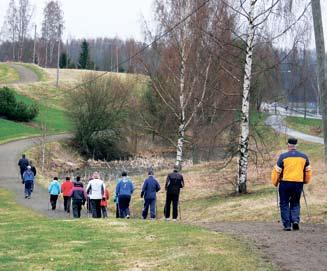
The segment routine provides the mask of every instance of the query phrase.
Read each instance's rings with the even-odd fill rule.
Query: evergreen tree
[[[62,69],[63,68],[67,68],[68,66],[67,54],[66,53],[62,53],[60,57],[59,63],[59,67]]]
[[[79,64],[79,68],[82,69],[93,69],[93,67],[92,63],[90,59],[89,49],[89,45],[87,41],[84,39],[81,45],[81,48],[82,52],[80,53]]]

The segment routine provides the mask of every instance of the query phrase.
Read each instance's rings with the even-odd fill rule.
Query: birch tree
[[[10,0],[6,16],[5,23],[4,21],[6,31],[9,38],[11,42],[12,48],[12,59],[14,62],[15,58],[15,44],[17,39],[17,35],[18,25],[17,26],[18,20],[17,13],[17,9],[16,5],[15,0]]]
[[[17,17],[17,26],[18,44],[19,48],[18,49],[18,61],[22,61],[23,57],[24,47],[25,40],[28,33],[29,28],[33,12],[31,5],[29,1],[30,0],[18,0]]]
[[[55,63],[55,47],[57,43],[59,35],[61,38],[60,28],[63,29],[64,22],[63,17],[63,12],[58,1],[49,1],[46,5],[43,11],[42,32],[42,39],[44,43],[45,51],[45,66],[51,65]]]
[[[292,31],[307,10],[308,5],[304,6],[303,11],[298,12],[299,16],[292,14],[287,10],[286,5],[290,5],[288,1],[278,0],[271,0],[267,1],[261,0],[245,0],[240,2],[234,1],[237,3],[227,4],[234,13],[239,17],[240,21],[246,25],[245,29],[241,25],[238,31],[238,35],[243,41],[245,48],[245,53],[244,72],[242,94],[242,103],[240,115],[240,129],[239,144],[238,169],[236,185],[236,191],[239,193],[247,193],[247,177],[249,158],[249,145],[250,131],[249,127],[250,113],[250,93],[252,74],[252,69],[253,55],[256,39],[256,37],[260,37],[260,40],[265,40],[271,42],[276,41],[288,31]],[[246,34],[242,34],[245,30]]]

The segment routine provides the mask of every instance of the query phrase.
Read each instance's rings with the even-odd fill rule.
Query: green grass
[[[34,123],[39,127],[41,127],[42,123],[45,123],[49,132],[52,133],[56,133],[67,132],[72,130],[72,124],[67,116],[65,111],[61,109],[55,108],[49,106],[43,105],[48,101],[43,101],[43,103],[40,102],[42,101],[35,101],[30,98],[16,93],[16,99],[23,102],[27,104],[37,103],[39,106],[39,113],[35,120],[33,120],[33,124]]]
[[[287,117],[285,120],[287,126],[295,130],[308,134],[318,136],[323,136],[322,129],[322,121],[317,119],[306,119],[299,117]]]
[[[76,220],[50,220],[16,205],[13,199],[13,195],[6,191],[0,189],[0,211],[1,215],[0,232],[0,240],[1,244],[0,253],[0,269],[8,271],[13,270],[132,270],[219,270],[223,271],[232,270],[273,270],[272,266],[263,261],[252,248],[243,242],[222,234],[212,232],[196,227],[162,221],[120,220],[113,219],[103,220],[84,219]]]
[[[36,128],[28,126],[24,124],[16,122],[10,121],[4,119],[0,119],[0,143],[3,143],[10,140],[16,139],[38,135],[40,132],[40,130]]]
[[[33,71],[37,76],[38,77],[38,81],[45,81],[49,80],[49,76],[47,74],[42,68],[37,65],[29,63],[18,63],[18,64],[23,66]]]
[[[0,84],[13,82],[19,80],[19,75],[15,69],[6,64],[0,63]]]

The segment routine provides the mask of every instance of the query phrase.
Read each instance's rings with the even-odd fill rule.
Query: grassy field
[[[28,126],[24,124],[16,122],[10,121],[4,119],[0,119],[0,143],[3,143],[10,140],[23,138],[31,136],[38,135],[40,132],[40,130],[34,127]]]
[[[204,230],[196,227],[175,223],[162,221],[120,220],[113,219],[103,220],[84,219],[76,220],[48,220],[16,205],[11,194],[5,190],[0,190],[0,211],[2,219],[0,225],[0,240],[1,244],[0,253],[0,269],[8,271],[13,270],[132,270],[222,270],[242,270],[246,271],[255,270],[273,270],[271,266],[263,261],[254,250],[243,242],[224,235]]]
[[[0,84],[8,83],[13,82],[19,80],[19,76],[16,70],[8,65],[3,63],[0,63]]]
[[[306,119],[299,117],[288,117],[285,119],[287,126],[288,126],[293,129],[312,135],[319,136],[323,136],[322,127],[322,121],[317,119]]]

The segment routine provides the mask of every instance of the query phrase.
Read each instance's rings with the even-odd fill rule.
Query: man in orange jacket
[[[303,153],[296,151],[297,139],[293,138],[288,138],[288,152],[282,153],[279,158],[276,165],[273,170],[271,178],[273,185],[277,187],[279,183],[280,209],[281,217],[285,232],[286,231],[299,230],[300,214],[300,200],[303,189],[303,185],[311,182],[312,172],[308,157]]]
[[[65,212],[70,213],[70,208],[71,196],[71,192],[73,188],[73,184],[70,180],[70,177],[66,177],[66,178],[65,182],[62,183],[61,188],[61,192],[63,193],[64,203],[64,211],[67,211]]]

